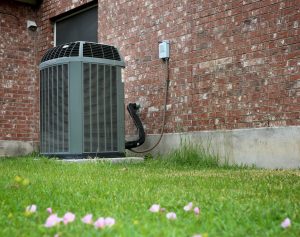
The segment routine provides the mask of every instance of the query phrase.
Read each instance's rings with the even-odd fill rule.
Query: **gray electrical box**
[[[43,155],[67,158],[104,157],[117,157],[124,156],[125,148],[124,119],[124,86],[121,79],[121,70],[125,65],[117,49],[113,46],[88,42],[78,41],[62,45],[49,49],[43,57],[40,66],[40,150]]]
[[[169,47],[170,43],[169,40],[165,40],[159,43],[159,58],[162,59],[168,59],[169,57]]]

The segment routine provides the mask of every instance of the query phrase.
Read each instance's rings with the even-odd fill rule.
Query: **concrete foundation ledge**
[[[103,158],[85,159],[61,159],[57,161],[68,162],[78,163],[95,162],[101,162],[118,163],[139,163],[144,161],[144,158],[140,157],[123,157],[119,158]]]
[[[289,169],[292,168],[300,168],[300,126],[290,126],[288,127],[274,127],[247,129],[208,131],[194,132],[180,133],[164,134],[161,142],[152,152],[152,154],[165,154],[175,149],[180,147],[183,142],[199,145],[209,150],[220,157],[220,160],[224,162],[225,160],[231,164],[250,165],[248,166],[254,165],[257,167],[274,169],[279,168]],[[135,149],[140,151],[145,150],[153,146],[159,138],[159,135],[147,135],[145,144],[137,149]],[[129,155],[139,156],[131,152]]]
[[[24,155],[32,153],[35,149],[34,148],[33,142],[14,141],[4,140],[0,140],[0,157],[11,156],[17,156]]]

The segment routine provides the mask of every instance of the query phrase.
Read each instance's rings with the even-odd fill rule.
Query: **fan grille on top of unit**
[[[63,45],[60,45],[54,48],[49,49],[45,54],[42,59],[41,62],[44,62],[52,59],[64,57],[74,57],[79,56],[79,50],[80,42],[76,42],[67,44]]]
[[[117,61],[121,61],[121,58],[119,54],[117,49],[113,46],[112,46],[101,44],[85,42],[84,41],[82,51],[83,49],[83,57],[99,58],[113,60]],[[42,62],[44,62],[53,59],[65,57],[78,57],[80,54],[80,42],[73,42],[75,43],[70,43],[58,46],[50,49],[46,52],[41,61]]]
[[[100,58],[113,60],[120,61],[121,61],[120,55],[119,54],[116,48],[112,46],[102,44],[90,43],[84,43],[83,46],[83,56],[86,57]]]

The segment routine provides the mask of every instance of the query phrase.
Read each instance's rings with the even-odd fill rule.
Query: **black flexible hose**
[[[127,109],[134,122],[136,127],[137,127],[139,135],[139,138],[136,140],[130,141],[126,141],[125,144],[125,148],[130,150],[131,149],[137,147],[141,145],[145,142],[145,134],[143,126],[141,121],[138,115],[137,114],[138,108],[136,104],[137,103],[130,103],[129,105],[128,103]]]
[[[163,113],[163,119],[160,134],[160,136],[157,142],[150,148],[145,150],[139,151],[134,150],[132,149],[128,149],[131,151],[135,153],[145,153],[153,150],[153,149],[157,147],[161,140],[163,136],[165,127],[166,119],[166,115],[168,96],[169,84],[170,80],[169,75],[169,58],[165,59],[166,71],[165,92],[164,108]]]

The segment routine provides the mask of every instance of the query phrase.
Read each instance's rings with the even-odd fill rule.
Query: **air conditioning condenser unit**
[[[99,157],[124,157],[125,147],[124,120],[124,86],[121,77],[121,70],[125,65],[117,49],[113,46],[95,43],[78,41],[62,45],[49,49],[42,58],[40,66],[40,150],[43,155],[66,158]]]

